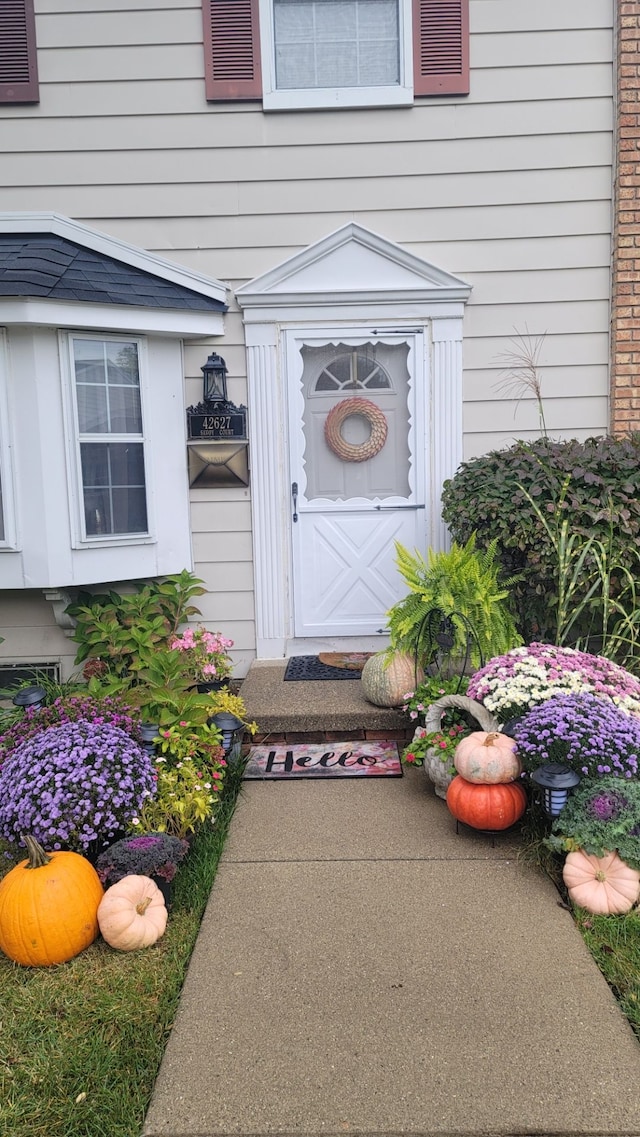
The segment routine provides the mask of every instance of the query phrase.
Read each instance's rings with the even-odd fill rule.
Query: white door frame
[[[432,495],[426,504],[429,521],[425,540],[435,548],[447,547],[447,532],[441,518],[439,489],[445,479],[452,476],[462,459],[462,343],[464,306],[471,286],[355,224],[350,224],[236,291],[245,324],[250,441],[257,659],[275,659],[307,649],[317,650],[311,642],[294,640],[291,584],[291,511],[284,333],[303,329],[323,334],[327,328],[365,328],[399,332],[417,328],[423,331],[429,356],[431,437],[424,440]],[[344,646],[364,651],[350,637]]]

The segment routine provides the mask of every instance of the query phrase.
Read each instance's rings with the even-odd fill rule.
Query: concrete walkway
[[[455,823],[421,771],[411,771],[401,779],[247,783],[205,915],[144,1130],[145,1137],[208,1137],[212,1135],[438,1135],[640,1135],[640,1048],[551,883],[516,862],[517,839],[506,833],[495,841],[467,830],[456,834]]]

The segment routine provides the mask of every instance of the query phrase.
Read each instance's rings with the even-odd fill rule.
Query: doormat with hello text
[[[260,745],[250,748],[244,779],[273,779],[309,777],[403,776],[396,743],[388,741],[373,742],[365,741],[341,741],[307,745],[295,744]]]

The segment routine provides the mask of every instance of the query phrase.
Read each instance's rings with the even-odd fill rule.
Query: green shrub
[[[640,432],[625,438],[606,437],[564,441],[541,438],[531,442],[518,442],[508,449],[491,452],[463,464],[443,488],[443,516],[456,542],[466,541],[475,531],[479,548],[487,548],[495,541],[503,575],[509,578],[522,573],[522,579],[512,587],[518,610],[519,629],[526,641],[536,639],[556,642],[558,589],[557,549],[540,513],[561,522],[568,518],[571,533],[576,534],[574,567],[581,540],[593,539],[608,549],[608,586],[615,597],[626,587],[622,572],[616,573],[616,565],[636,565],[640,542]],[[582,596],[587,594],[598,568],[594,554],[597,544],[583,563]],[[575,640],[585,647],[585,624],[575,630]],[[592,612],[602,600],[598,590],[590,601]],[[629,589],[628,610],[635,606],[634,589]]]

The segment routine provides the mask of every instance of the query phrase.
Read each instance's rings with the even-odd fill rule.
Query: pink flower
[[[413,753],[409,753],[404,756],[404,758],[405,762],[410,763],[414,763],[415,761],[415,756]]]

